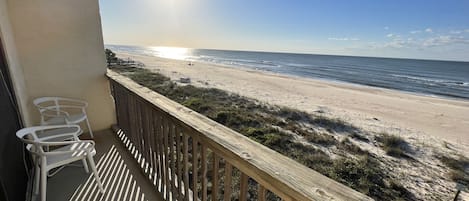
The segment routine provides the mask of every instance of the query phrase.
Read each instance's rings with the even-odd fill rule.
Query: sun
[[[159,47],[152,47],[151,50],[152,50],[154,55],[160,57],[167,58],[171,59],[184,60],[188,59],[190,56],[190,52],[191,52],[189,48],[171,47],[157,46]]]

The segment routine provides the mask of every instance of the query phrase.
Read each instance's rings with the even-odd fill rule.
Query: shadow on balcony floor
[[[47,201],[107,201],[132,200],[145,201],[162,200],[159,193],[155,191],[153,185],[141,174],[140,169],[133,158],[118,140],[111,129],[95,133],[95,138],[97,154],[94,158],[97,165],[97,169],[102,180],[105,191],[104,193],[100,193],[93,176],[85,172],[82,166],[81,167],[70,166],[65,168],[52,177],[48,178],[47,195]],[[81,162],[75,164],[81,166]]]

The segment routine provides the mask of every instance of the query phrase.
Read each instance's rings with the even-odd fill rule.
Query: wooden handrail
[[[117,122],[118,126],[121,130],[121,138],[131,149],[136,151],[141,164],[144,171],[167,200],[206,200],[208,196],[218,199],[230,199],[232,195],[238,192],[239,200],[246,200],[249,193],[255,193],[258,200],[265,200],[269,191],[284,200],[372,200],[372,199],[311,169],[304,166],[206,117],[183,106],[109,69],[107,73],[116,106]],[[229,181],[238,182],[239,189],[232,189],[234,184],[229,186]],[[212,183],[209,196],[208,192],[208,183]],[[234,175],[235,170],[241,173]],[[252,180],[259,185],[254,186]]]

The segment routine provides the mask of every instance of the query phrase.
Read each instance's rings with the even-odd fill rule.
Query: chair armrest
[[[79,109],[82,109],[87,107],[87,105],[61,105],[58,107],[63,108]]]
[[[46,152],[45,151],[42,155],[46,156],[61,155],[70,153],[85,152],[89,153],[93,151],[95,145],[94,141],[90,140],[85,140],[83,141],[73,141],[53,142],[38,142],[37,145],[42,146],[59,146],[72,145],[72,148],[69,150],[53,150]]]
[[[54,126],[45,126],[41,127],[35,131],[36,141],[39,142],[58,142],[59,138],[63,139],[59,141],[62,141],[65,139],[72,139],[76,141],[80,141],[81,140],[77,137],[83,132],[79,126],[75,125],[58,125]]]
[[[41,140],[43,142],[59,142],[55,139],[60,139],[58,138],[65,139],[73,139],[75,141],[80,141],[79,137],[78,139],[78,134],[79,134],[81,130],[80,131],[75,133],[71,133],[51,134],[44,137],[42,137],[38,140]]]
[[[91,143],[94,147],[95,143],[93,140],[72,140],[70,141],[46,141],[32,142],[35,144],[41,146],[60,146],[67,145],[78,144],[76,145],[82,144]]]
[[[62,101],[71,102],[80,105],[78,106],[87,107],[88,105],[88,103],[86,101],[77,99],[67,98],[61,97],[57,97],[57,98],[59,102],[60,107],[62,107],[62,104],[61,106],[60,101]]]
[[[47,107],[39,107],[41,111],[41,115],[45,117],[55,117],[60,116],[62,115],[57,115],[57,113],[67,116],[71,115],[67,112],[59,109],[55,106],[49,106]],[[55,114],[49,114],[49,112],[53,113]]]

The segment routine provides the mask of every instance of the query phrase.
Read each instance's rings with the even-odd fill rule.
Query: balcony
[[[65,168],[52,177],[48,178],[47,199],[53,201],[73,201],[116,200],[133,200],[158,201],[163,200],[157,192],[155,192],[151,183],[140,171],[141,170],[131,154],[120,141],[115,132],[110,129],[95,133],[95,138],[97,154],[94,158],[97,166],[98,172],[103,182],[105,193],[100,193],[92,175],[86,173],[82,167],[69,167]],[[82,165],[78,161],[77,166]]]
[[[140,85],[121,75],[109,70],[107,74],[110,81],[111,91],[114,98],[117,118],[117,125],[110,129],[97,134],[95,139],[98,153],[95,158],[98,170],[104,182],[105,194],[99,193],[93,178],[89,176],[80,168],[67,168],[50,179],[48,193],[50,200],[200,200],[370,200],[372,199],[328,178],[274,151],[167,98]]]

